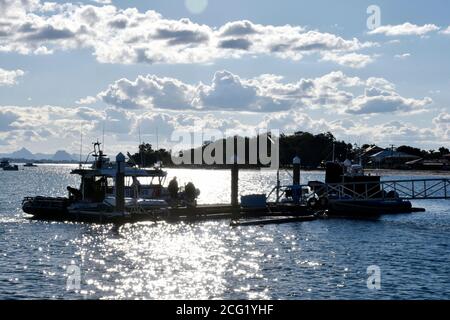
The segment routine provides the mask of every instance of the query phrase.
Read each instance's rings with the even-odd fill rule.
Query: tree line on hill
[[[279,160],[280,166],[288,166],[292,164],[293,158],[297,156],[301,158],[302,167],[309,168],[316,168],[324,164],[324,162],[332,160],[333,154],[336,160],[342,161],[346,159],[358,161],[361,154],[368,148],[375,145],[365,144],[361,146],[357,146],[342,140],[338,140],[329,132],[316,134],[300,131],[290,135],[282,134],[278,137],[271,137],[269,133],[250,138],[237,136],[215,141],[205,141],[202,146],[185,150],[181,150],[177,152],[177,157],[185,159],[190,158],[191,162],[181,164],[186,167],[193,166],[201,167],[212,166],[220,166],[227,163],[232,156],[236,153],[240,145],[245,151],[245,158],[243,161],[250,167],[260,167],[268,164],[257,156],[255,162],[251,155],[250,150],[255,150],[252,146],[256,146],[256,155],[259,154],[260,139],[268,139],[267,144],[268,148],[266,154],[270,157],[274,140],[278,139],[279,147]],[[172,151],[162,148],[158,150],[154,150],[152,145],[148,143],[142,143],[139,147],[138,152],[133,154],[128,154],[130,163],[145,167],[149,167],[159,162],[166,167],[170,167],[175,165],[172,156]],[[398,151],[418,156],[425,159],[436,159],[446,154],[450,153],[448,148],[442,147],[437,150],[424,150],[409,146],[404,145],[395,149]],[[210,163],[203,156],[206,150],[212,157],[216,157],[217,163]],[[223,152],[221,161],[216,156],[215,152],[221,144]],[[234,149],[227,149],[227,143],[230,143],[234,138]],[[201,159],[194,164],[194,159]]]

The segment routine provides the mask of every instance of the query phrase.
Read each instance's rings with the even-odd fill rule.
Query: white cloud
[[[445,29],[441,31],[441,33],[446,35],[450,35],[450,26]]]
[[[436,124],[424,128],[402,120],[394,120],[378,124],[364,120],[353,118],[345,118],[329,121],[322,119],[314,119],[302,112],[295,111],[293,112],[283,112],[265,117],[265,119],[261,124],[261,128],[281,129],[284,132],[291,134],[298,131],[304,131],[316,134],[330,131],[339,139],[344,139],[348,142],[369,143],[374,143],[382,146],[386,146],[391,143],[398,145],[402,144],[423,147],[434,146],[436,147],[450,144],[450,130],[447,122],[446,132]]]
[[[0,18],[19,18],[24,16],[28,12],[32,10],[36,10],[40,7],[40,0],[0,0]]]
[[[80,99],[75,102],[75,103],[79,105],[87,105],[95,103],[98,99],[96,97],[88,96]]]
[[[166,18],[154,11],[141,12],[134,8],[119,9],[112,5],[99,6],[67,3],[63,4],[43,3],[36,0],[26,6],[17,1],[16,6],[4,5],[10,13],[0,27],[0,52],[17,52],[23,54],[50,54],[57,50],[66,50],[80,48],[91,48],[99,62],[127,64],[134,63],[207,63],[223,58],[236,58],[246,55],[272,55],[280,58],[298,60],[313,53],[332,53],[334,58],[328,60],[351,66],[360,67],[368,63],[370,57],[355,53],[360,50],[375,45],[369,42],[360,42],[357,38],[345,39],[337,35],[290,25],[278,26],[256,24],[246,20],[230,22],[217,28],[192,22],[188,19],[175,20]]]
[[[20,70],[21,69],[15,70],[5,70],[1,68],[0,69],[0,86],[9,86],[17,84],[17,79],[25,74],[24,71]]]
[[[396,54],[394,57],[397,59],[405,59],[410,57],[412,55],[409,53],[405,53],[401,54]]]
[[[323,55],[322,60],[326,61],[330,61],[338,63],[340,65],[346,66],[354,68],[362,68],[373,62],[374,58],[369,55],[353,53],[343,54],[337,54],[333,52],[328,52]]]
[[[381,26],[367,33],[370,34],[383,34],[387,36],[403,36],[408,35],[423,36],[428,33],[436,31],[440,29],[439,27],[433,24],[427,24],[420,26],[407,22],[400,25],[389,25]]]
[[[366,114],[389,113],[399,112],[412,114],[410,113],[424,111],[426,107],[432,103],[432,99],[427,97],[421,99],[405,98],[394,92],[385,91],[374,88],[366,89],[365,95],[358,96],[354,101],[353,106],[347,109],[347,112],[353,114]]]
[[[177,109],[187,109],[191,108],[191,101],[194,96],[194,92],[195,88],[176,79],[170,78],[160,78],[154,75],[149,75],[145,76],[139,76],[134,82],[127,79],[121,79],[110,85],[108,89],[98,95],[105,103],[126,109],[150,108]]]
[[[436,127],[438,131],[438,135],[443,142],[444,140],[448,142],[450,141],[450,113],[449,113],[445,111],[443,112],[442,112],[437,116],[433,119],[433,123]]]
[[[13,127],[13,123],[19,119],[20,117],[18,114],[12,111],[8,110],[4,110],[0,109],[0,132],[3,131],[7,131],[12,129]]]
[[[259,130],[276,129],[286,133],[305,131],[316,133],[330,131],[339,139],[345,139],[351,142],[365,142],[385,144],[393,143],[398,145],[403,144],[431,147],[436,147],[450,144],[450,115],[445,110],[439,114],[427,125],[420,127],[407,121],[401,116],[386,122],[376,123],[363,117],[344,114],[327,119],[322,117],[315,117],[299,109],[276,112],[261,116],[262,121],[250,124],[240,112],[212,113],[180,112],[167,112],[153,111],[139,112],[108,107],[103,109],[96,109],[87,107],[69,108],[54,106],[32,106],[28,107],[0,106],[0,153],[14,151],[20,146],[24,146],[32,150],[49,152],[49,148],[62,149],[75,153],[79,151],[80,124],[82,126],[85,145],[101,137],[104,129],[108,153],[113,154],[119,151],[135,150],[138,142],[138,132],[140,128],[142,141],[155,144],[157,132],[161,147],[170,148],[169,139],[174,129],[184,132],[200,132],[200,130],[217,129],[229,136],[233,134],[253,135]]]
[[[140,76],[135,80],[121,79],[115,82],[97,96],[107,104],[128,110],[139,109],[148,109],[198,111],[212,111],[276,112],[294,109],[321,109],[333,113],[365,114],[402,112],[403,113],[423,111],[433,101],[429,98],[417,99],[403,97],[396,92],[395,85],[385,79],[372,77],[365,80],[357,77],[350,77],[339,71],[330,73],[318,78],[303,78],[296,82],[284,82],[282,77],[275,75],[262,75],[256,78],[246,79],[227,71],[219,71],[214,74],[211,84],[188,84],[172,78],[161,78],[154,75]],[[361,90],[362,94],[355,96],[354,91]]]

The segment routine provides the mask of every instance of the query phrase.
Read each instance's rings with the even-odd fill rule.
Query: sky
[[[269,130],[290,133],[301,131],[317,133],[330,131],[339,139],[358,144],[375,143],[383,147],[406,145],[429,149],[450,145],[450,2],[442,0],[415,2],[399,0],[377,1],[348,0],[344,1],[193,0],[81,1],[0,0],[0,153],[7,153],[25,147],[35,153],[51,153],[61,149],[76,153],[80,150],[80,131],[87,150],[91,140],[104,140],[107,152],[135,151],[140,140],[168,148],[180,147],[178,132],[206,132],[205,140],[236,134],[250,135]]]

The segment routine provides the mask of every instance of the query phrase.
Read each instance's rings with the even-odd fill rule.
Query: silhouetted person
[[[82,198],[82,192],[78,189],[68,186],[67,185],[67,189],[69,192],[71,197],[76,200],[81,200]]]
[[[175,177],[169,182],[168,189],[169,194],[172,199],[176,199],[178,195],[178,183],[176,179],[176,177]]]

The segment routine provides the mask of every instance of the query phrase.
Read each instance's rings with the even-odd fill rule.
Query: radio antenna
[[[82,125],[82,121],[80,121],[80,156],[79,154],[80,159],[79,163],[80,169],[82,165],[82,156],[83,144],[83,140]]]
[[[156,127],[156,150],[159,150],[159,138],[158,127]]]
[[[102,127],[102,142],[103,150],[105,150],[104,138],[105,136],[105,124],[103,120]]]
[[[138,127],[139,141],[139,151],[141,163],[140,164],[142,168],[143,166],[143,159],[142,148],[141,135],[140,122]]]

